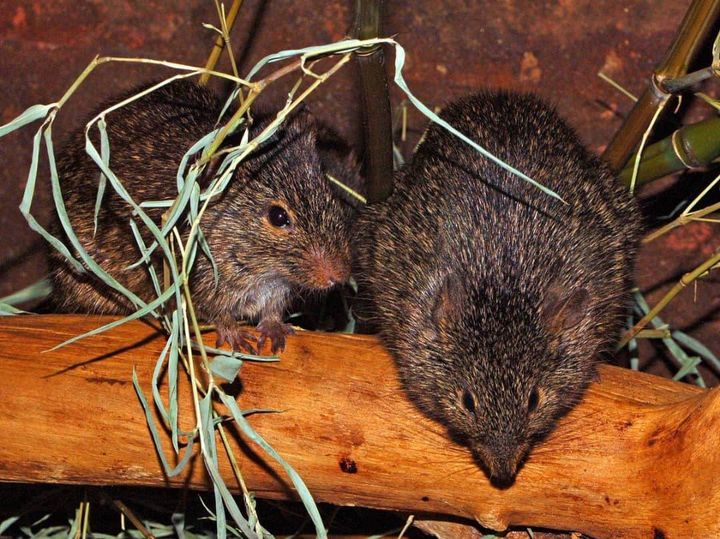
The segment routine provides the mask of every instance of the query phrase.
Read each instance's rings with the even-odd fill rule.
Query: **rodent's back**
[[[222,106],[214,93],[185,79],[175,81],[106,115],[107,132],[110,149],[109,165],[135,202],[172,199],[178,193],[175,179],[178,165],[186,151],[199,139],[213,129]],[[85,151],[84,129],[80,129],[71,136],[61,150],[58,161],[58,171],[67,213],[79,241],[94,259],[122,283],[147,301],[153,297],[154,292],[145,268],[127,269],[140,255],[129,226],[132,209],[108,183],[97,220],[97,231],[94,222],[94,210],[100,170]],[[52,251],[51,266],[55,284],[54,299],[57,308],[62,311],[122,313],[131,307],[124,297],[105,287],[93,276],[77,274],[59,253]],[[135,89],[100,106],[90,118],[143,90]],[[100,153],[100,137],[96,125],[89,133],[96,148]],[[146,212],[159,225],[163,209],[150,209]],[[58,220],[53,223],[53,232],[68,243]],[[144,231],[146,244],[153,242],[150,234]]]
[[[107,132],[110,143],[110,168],[117,174],[130,195],[143,200],[167,198],[175,192],[175,185],[166,183],[168,178],[173,179],[181,159],[187,150],[204,135],[211,131],[218,120],[222,105],[214,93],[187,80],[177,80],[106,115]],[[59,165],[63,187],[75,212],[87,209],[87,205],[75,203],[88,200],[91,213],[94,204],[99,168],[85,152],[84,134],[80,129],[63,148]],[[95,114],[141,91],[136,89],[99,107]],[[100,148],[97,127],[93,127],[90,135],[99,152]],[[107,190],[109,201],[114,208],[120,200],[112,190]]]
[[[396,316],[403,317],[402,298],[407,297],[405,289],[416,291],[427,281],[423,274],[462,265],[475,280],[524,291],[539,290],[555,272],[566,270],[583,271],[585,280],[617,280],[613,273],[633,255],[638,233],[637,207],[604,163],[584,149],[573,132],[554,110],[533,95],[484,92],[456,101],[442,111],[442,118],[501,159],[562,196],[565,205],[487,159],[435,123],[429,127],[411,163],[395,176],[396,191],[387,202],[366,208],[356,229],[373,237],[372,241],[361,240],[363,247],[358,253],[362,274],[372,283],[380,273],[388,283],[398,283],[379,295],[397,293]],[[615,260],[607,253],[620,254],[623,260]],[[396,249],[395,242],[413,247]]]
[[[354,244],[360,297],[368,300],[370,315],[386,346],[395,354],[403,382],[412,400],[429,415],[445,424],[453,435],[470,446],[477,460],[502,484],[512,479],[530,446],[552,429],[557,418],[575,404],[594,375],[597,356],[612,349],[628,305],[628,292],[639,227],[636,205],[604,164],[586,152],[573,132],[549,106],[532,96],[501,92],[476,94],[449,105],[440,116],[501,159],[557,193],[565,202],[561,202],[498,166],[436,124],[430,126],[411,163],[395,176],[395,191],[387,201],[367,207],[356,222]]]

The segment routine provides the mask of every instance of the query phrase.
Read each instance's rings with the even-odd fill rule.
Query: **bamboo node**
[[[671,137],[671,143],[675,155],[685,168],[690,169],[698,168],[699,164],[694,156],[688,154],[688,148],[683,143],[683,141],[680,137],[680,130],[676,130]]]
[[[654,73],[650,79],[649,88],[650,92],[659,100],[666,101],[673,95],[663,89],[663,81],[669,77],[655,73]]]
[[[382,44],[378,43],[378,44],[367,47],[354,51],[354,54],[359,57],[363,57],[370,56],[376,53],[377,51],[382,49]]]

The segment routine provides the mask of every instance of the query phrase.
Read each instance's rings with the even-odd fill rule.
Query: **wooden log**
[[[374,337],[300,332],[289,341],[279,364],[245,364],[241,372],[242,390],[237,398],[242,408],[271,407],[285,412],[251,416],[252,424],[300,473],[318,501],[467,517],[495,530],[517,525],[581,531],[594,537],[711,537],[720,535],[720,491],[717,478],[720,458],[720,394],[644,374],[603,365],[600,381],[591,387],[583,402],[564,419],[551,437],[534,451],[512,487],[498,491],[472,462],[467,451],[448,440],[442,428],[419,413],[400,390],[393,361]],[[149,438],[146,422],[130,381],[133,366],[147,395],[152,371],[164,340],[148,326],[138,321],[50,353],[45,350],[68,338],[107,322],[108,318],[77,316],[16,316],[0,320],[0,364],[4,378],[0,390],[0,480],[28,482],[208,487],[201,461],[195,458],[191,472],[180,478],[165,479]],[[292,498],[293,493],[281,471],[260,450],[233,439],[247,484],[259,497]],[[182,389],[181,419],[187,427],[192,420],[188,388]],[[228,463],[221,458],[222,471],[229,484],[233,482]]]

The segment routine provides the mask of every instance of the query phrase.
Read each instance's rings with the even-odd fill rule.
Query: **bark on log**
[[[336,503],[469,517],[494,530],[517,525],[581,531],[594,537],[711,537],[720,535],[720,490],[716,476],[720,463],[720,394],[648,375],[606,366],[582,403],[564,419],[549,440],[535,449],[511,489],[496,490],[463,449],[448,440],[439,426],[422,416],[407,400],[398,385],[394,363],[375,338],[302,332],[291,338],[280,363],[243,365],[242,390],[238,398],[241,408],[272,407],[285,413],[251,416],[252,425],[300,472],[316,499]],[[147,395],[151,373],[163,341],[148,325],[137,322],[50,353],[44,351],[65,339],[107,322],[108,318],[77,316],[19,316],[0,319],[0,366],[4,375],[0,390],[0,480],[97,484],[207,487],[203,465],[197,458],[189,475],[171,480],[164,478],[130,379],[133,365]],[[246,483],[259,497],[288,498],[294,495],[281,471],[258,450],[234,439]],[[181,417],[187,427],[192,416],[190,398],[182,398]],[[229,484],[233,482],[228,463],[221,460],[222,471]]]

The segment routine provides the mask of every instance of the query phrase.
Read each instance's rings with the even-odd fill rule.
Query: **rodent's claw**
[[[236,322],[228,325],[222,324],[217,324],[217,338],[216,345],[218,348],[226,343],[235,351],[245,351],[252,354],[258,353],[255,346],[257,339],[254,335],[243,329]]]
[[[271,354],[275,354],[279,351],[283,351],[285,347],[285,336],[296,334],[290,323],[289,325],[275,320],[263,320],[258,324],[257,329],[260,333],[260,336],[257,340],[257,345],[258,351],[261,351],[267,339],[271,339]]]

